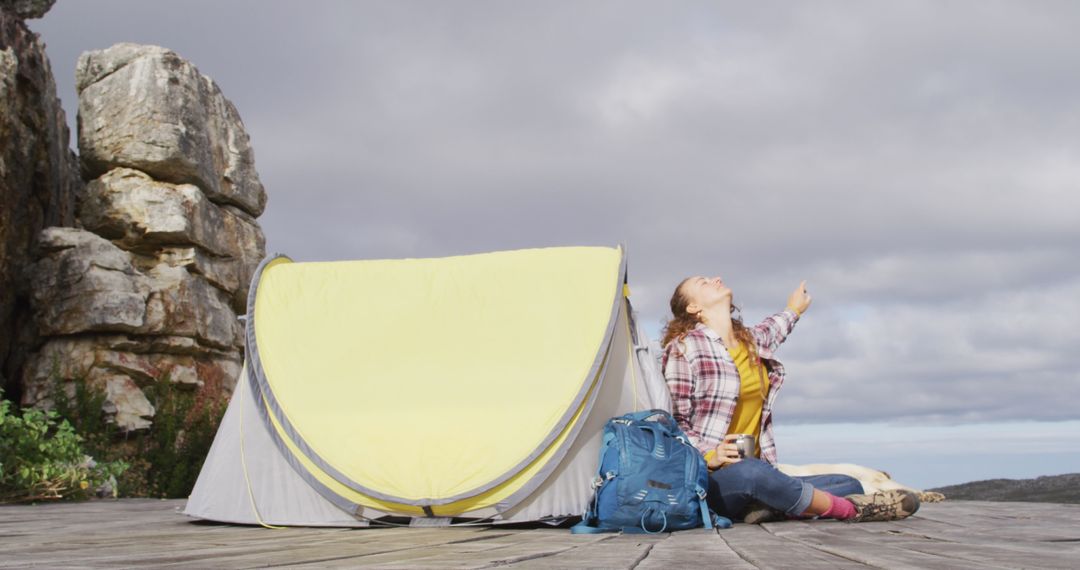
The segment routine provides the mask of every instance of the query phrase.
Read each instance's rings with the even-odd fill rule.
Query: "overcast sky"
[[[653,333],[659,330],[673,286],[686,274],[722,275],[749,321],[783,308],[788,292],[805,278],[815,302],[779,355],[790,371],[776,416],[794,440],[800,425],[840,423],[903,439],[903,426],[930,426],[956,436],[961,449],[992,425],[1011,433],[1057,433],[1059,460],[1026,475],[1079,469],[1080,372],[1080,33],[1080,3],[1066,1],[694,2],[450,2],[60,1],[45,18],[30,25],[44,37],[70,122],[75,125],[74,67],[79,53],[127,41],[171,47],[217,81],[238,108],[250,133],[270,204],[261,220],[270,249],[304,260],[437,256],[549,245],[627,245],[634,302]],[[1001,461],[1034,464],[999,448],[985,475],[1002,474]]]

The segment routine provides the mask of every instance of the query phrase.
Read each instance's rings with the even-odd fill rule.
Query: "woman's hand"
[[[708,459],[707,463],[709,469],[713,470],[725,467],[726,466],[741,461],[737,447],[734,441],[738,434],[730,434],[725,436],[723,442],[716,446],[714,455]]]
[[[812,302],[812,298],[808,293],[806,287],[806,282],[804,279],[797,288],[789,296],[787,303],[787,307],[801,315],[806,311]]]

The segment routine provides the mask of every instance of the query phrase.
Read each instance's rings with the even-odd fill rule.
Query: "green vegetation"
[[[77,431],[85,436],[88,450],[95,456],[111,461],[120,461],[130,466],[118,479],[119,495],[130,497],[184,498],[190,493],[210,447],[227,404],[226,396],[219,382],[206,382],[203,386],[194,387],[175,384],[165,375],[142,389],[155,409],[153,424],[148,430],[124,434],[110,423],[102,409],[104,394],[89,389],[84,382],[75,382],[74,397],[67,397],[63,390],[57,389],[53,397],[56,412],[70,421]]]
[[[3,399],[0,392],[0,503],[58,499],[84,498],[93,494],[97,488],[110,482],[114,477],[121,476],[129,465],[123,461],[97,462],[83,453],[83,440],[68,421],[61,419],[56,412],[27,409],[18,414],[12,413],[12,402]]]

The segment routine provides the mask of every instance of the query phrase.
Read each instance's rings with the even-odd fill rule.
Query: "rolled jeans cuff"
[[[813,498],[814,487],[805,481],[799,481],[802,486],[800,497],[796,503],[785,511],[789,516],[799,516],[806,512],[810,506]]]

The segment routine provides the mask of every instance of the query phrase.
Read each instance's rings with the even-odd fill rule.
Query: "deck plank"
[[[451,544],[462,543],[466,545],[475,534],[457,534],[454,529],[432,529],[432,533],[419,538],[402,535],[392,539],[358,540],[348,537],[322,544],[301,544],[285,545],[270,557],[260,555],[256,553],[236,553],[219,557],[214,561],[230,568],[301,567],[308,565],[319,567],[335,567],[339,566],[356,567],[361,565],[359,561],[367,559],[388,560],[426,557],[412,553],[430,551]],[[177,561],[163,567],[176,566],[191,566],[183,561]]]
[[[765,569],[802,568],[865,568],[865,564],[784,537],[768,531],[765,526],[738,524],[732,528],[722,531],[719,536],[741,559],[754,566]],[[807,524],[796,521],[788,521],[781,524],[790,525]]]
[[[270,530],[259,527],[197,522],[178,513],[183,501],[121,500],[0,507],[0,568],[44,567],[57,568],[170,567],[228,568],[287,567],[464,568],[547,568],[551,567],[652,569],[703,565],[739,568],[1072,568],[1080,558],[1080,505],[951,501],[927,505],[909,519],[884,523],[843,524],[832,521],[788,521],[757,526],[740,524],[719,533],[688,531],[655,535],[572,535],[565,529],[542,527],[371,528],[367,529],[301,528]]]
[[[752,569],[756,567],[741,557],[722,537],[722,533],[702,530],[672,533],[668,539],[654,545],[643,560],[635,567],[641,570],[660,570],[672,568],[717,567],[740,569]]]
[[[479,544],[470,545],[474,548],[460,548],[455,545],[413,553],[422,556],[412,557],[407,560],[396,560],[392,563],[386,563],[368,558],[359,561],[358,567],[401,568],[415,568],[418,564],[423,567],[456,568],[484,568],[512,565],[516,563],[546,558],[593,543],[603,541],[605,537],[596,535],[580,536],[569,536],[567,532],[553,529],[538,529],[531,531],[524,531],[516,535]]]
[[[815,521],[797,525],[787,524],[774,524],[766,525],[770,531],[778,536],[875,567],[945,569],[970,566],[978,564],[988,568],[1009,568],[984,557],[969,558],[950,546],[963,546],[938,541],[935,546],[926,547],[924,543],[933,542],[921,537],[899,538],[896,534],[888,532],[887,523],[866,523],[855,525],[832,521]]]
[[[616,534],[594,535],[597,540],[546,556],[536,556],[508,564],[509,567],[517,569],[568,568],[582,569],[603,568],[633,568],[649,555],[655,545],[666,541],[668,537],[667,533],[658,535],[622,535]]]

